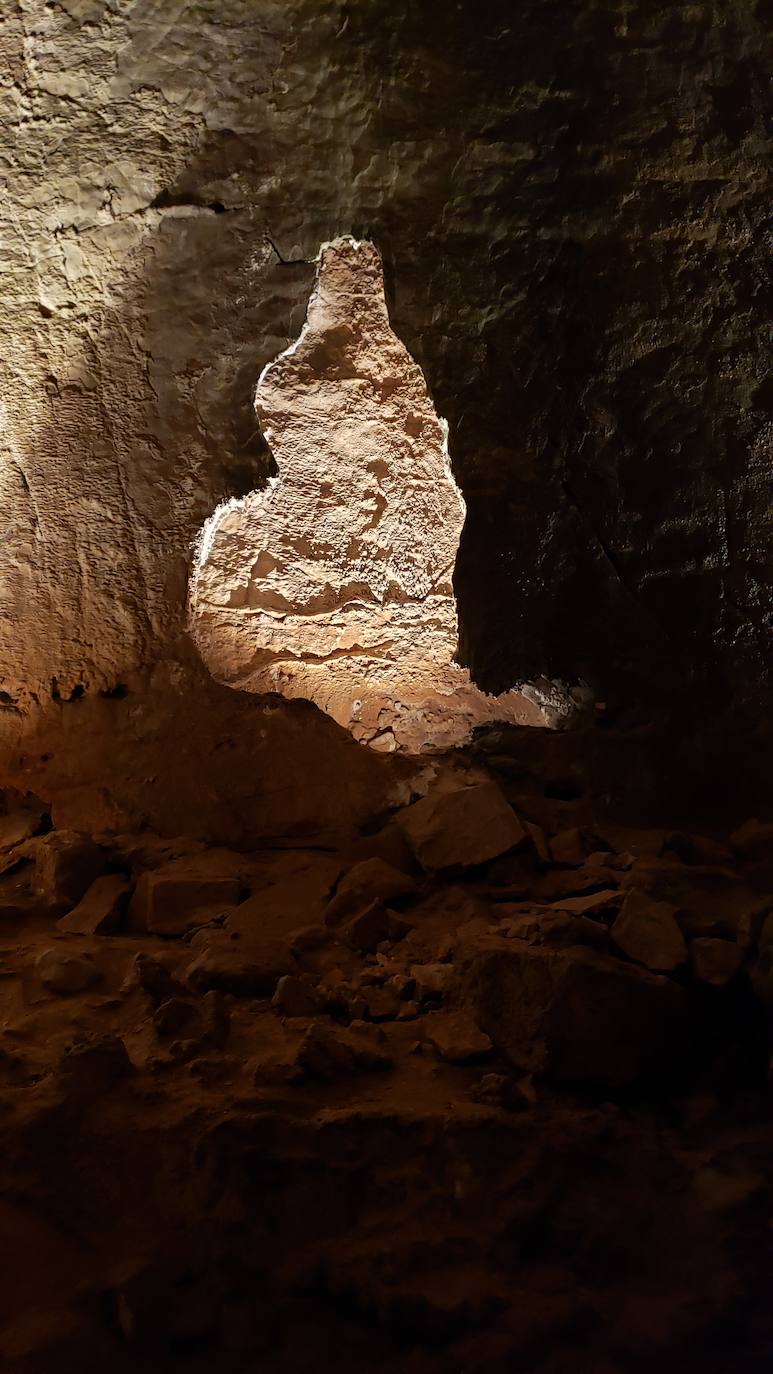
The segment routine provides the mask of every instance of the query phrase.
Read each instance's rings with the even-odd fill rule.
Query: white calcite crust
[[[341,237],[321,248],[317,278],[300,338],[262,371],[255,397],[257,415],[280,472],[264,489],[220,506],[203,531],[190,596],[190,629],[214,677],[244,691],[310,698],[357,737],[380,748],[416,750],[461,742],[474,724],[493,719],[552,725],[556,711],[515,691],[497,699],[480,692],[456,663],[457,618],[452,579],[466,508],[449,466],[445,425],[436,414],[421,370],[389,325],[380,256],[372,244]]]

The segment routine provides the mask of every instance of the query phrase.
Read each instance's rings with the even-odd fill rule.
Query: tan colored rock
[[[425,869],[435,871],[456,867],[474,866],[495,858],[525,841],[525,831],[496,782],[484,781],[449,791],[436,791],[401,812],[397,818],[417,858]]]
[[[466,508],[448,465],[447,429],[435,413],[421,370],[389,326],[379,254],[372,244],[342,237],[322,247],[316,284],[301,337],[262,371],[256,392],[255,409],[280,471],[263,490],[219,507],[203,531],[190,591],[190,630],[205,661],[216,679],[250,692],[274,692],[311,699],[359,739],[384,752],[454,746],[465,739],[475,724],[497,720],[536,725],[557,724],[572,710],[570,700],[550,684],[490,697],[474,686],[467,671],[456,664],[457,620],[452,578]]]
[[[240,893],[241,883],[229,855],[222,859],[215,850],[211,853],[173,860],[159,869],[143,873],[138,880],[129,908],[129,917],[132,928],[162,935],[180,935],[196,926],[205,924],[212,915],[236,903]]]
[[[318,1013],[320,1009],[320,1001],[313,988],[297,976],[290,974],[280,977],[271,1003],[281,1015],[291,1018],[309,1017]]]
[[[378,901],[373,901],[344,924],[340,932],[340,939],[353,949],[362,952],[371,952],[384,942],[398,940],[406,933],[408,926],[397,916]]]
[[[554,863],[571,867],[579,867],[585,862],[586,848],[581,830],[575,827],[559,832],[551,838],[549,844],[551,856]]]
[[[85,990],[102,979],[102,972],[90,956],[70,954],[63,950],[51,948],[41,952],[35,962],[35,968],[40,981],[47,990],[64,995],[74,994]]]
[[[562,1081],[618,1087],[671,1069],[687,1049],[689,1040],[685,995],[675,982],[594,950],[578,946],[567,949],[536,946],[491,935],[459,952],[459,965],[468,1004],[479,1026],[518,1069],[547,1074]]]
[[[578,916],[596,913],[606,913],[623,903],[623,894],[617,889],[606,889],[586,895],[561,898],[553,903],[554,909],[571,913]]]
[[[450,1063],[459,1064],[474,1062],[490,1054],[493,1048],[490,1037],[480,1030],[470,1014],[463,1011],[454,1013],[434,1012],[428,1017],[423,1029],[427,1041],[433,1046],[440,1058]]]
[[[673,970],[687,960],[687,947],[676,918],[677,909],[669,903],[656,901],[645,893],[633,889],[627,894],[621,910],[611,929],[611,938],[620,950],[636,962],[656,971],[665,972]]]
[[[336,895],[353,893],[373,899],[378,898],[384,902],[411,895],[417,886],[414,880],[379,857],[373,857],[362,861],[352,867],[341,879],[336,890]]]
[[[10,850],[37,834],[43,823],[44,817],[41,812],[19,811],[0,817],[0,854],[5,854]]]
[[[76,907],[58,921],[59,928],[65,932],[88,935],[111,933],[119,928],[125,915],[131,890],[131,884],[122,874],[106,874],[94,881]]]
[[[35,885],[44,898],[54,906],[71,906],[80,901],[93,881],[104,871],[106,864],[104,852],[88,836],[69,830],[55,830],[36,840]]]
[[[332,1080],[348,1077],[359,1072],[389,1069],[392,1064],[392,1057],[385,1045],[382,1034],[377,1027],[358,1026],[346,1029],[330,1027],[323,1024],[315,1024],[308,1031],[297,1053],[297,1065],[312,1077]]]
[[[269,997],[274,996],[280,977],[297,971],[296,960],[287,944],[278,939],[231,940],[224,932],[201,932],[194,944],[196,955],[185,969],[185,976],[190,984],[200,991],[212,990],[229,993],[242,997]]]
[[[695,938],[690,943],[690,957],[696,976],[699,980],[714,986],[724,986],[739,972],[744,960],[744,949],[732,941],[713,938]]]

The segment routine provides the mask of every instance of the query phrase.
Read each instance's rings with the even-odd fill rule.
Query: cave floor
[[[623,824],[599,816],[571,780],[530,787],[518,762],[501,754],[347,844],[320,848],[289,840],[247,854],[149,834],[92,838],[52,828],[44,808],[7,806],[0,823],[0,1078],[4,1281],[0,1289],[0,1348],[6,1368],[28,1374],[109,1368],[116,1371],[450,1371],[627,1374],[634,1370],[755,1371],[768,1367],[773,1333],[769,1302],[773,1125],[768,1087],[772,828],[746,816],[714,826]]]

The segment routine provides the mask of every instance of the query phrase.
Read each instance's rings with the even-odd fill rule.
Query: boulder
[[[413,879],[378,856],[368,858],[354,865],[341,879],[336,890],[336,896],[351,893],[373,900],[377,898],[385,902],[409,896],[415,891],[416,884]]]
[[[478,1025],[514,1066],[526,1072],[541,1072],[559,1081],[617,1088],[672,1069],[688,1045],[685,992],[676,984],[606,954],[578,946],[560,949],[491,936],[459,954],[465,999]]]
[[[383,1034],[376,1027],[336,1028],[322,1024],[314,1024],[307,1032],[298,1050],[296,1062],[309,1076],[329,1080],[334,1080],[348,1077],[359,1072],[372,1071],[382,1071],[391,1067],[393,1061],[383,1041]]]
[[[424,1034],[427,1041],[433,1047],[440,1058],[450,1063],[461,1064],[475,1062],[492,1053],[492,1042],[488,1035],[481,1031],[469,1012],[460,1011],[451,1013],[436,1012],[427,1017],[424,1027]]]
[[[579,867],[584,863],[587,853],[582,831],[578,828],[574,827],[559,832],[550,839],[549,846],[553,863],[563,866],[572,867]]]
[[[244,997],[271,997],[275,993],[279,979],[284,975],[298,972],[295,960],[288,943],[277,939],[231,940],[227,934],[220,932],[206,932],[207,940],[197,947],[196,955],[185,969],[185,975],[190,984],[200,991],[216,990]]]
[[[242,882],[234,867],[233,856],[222,857],[215,852],[176,859],[155,870],[143,873],[138,880],[129,908],[130,925],[134,929],[161,935],[181,935],[199,925],[205,924],[218,911],[238,903]]]
[[[90,886],[82,899],[72,911],[58,921],[59,928],[65,932],[88,935],[113,933],[122,924],[131,891],[131,883],[121,874],[106,874],[96,879]]]
[[[13,848],[36,835],[47,820],[43,812],[19,811],[0,817],[0,855],[4,855]]]
[[[340,931],[340,939],[351,948],[362,953],[375,951],[382,942],[399,940],[408,930],[408,925],[378,901],[373,901],[363,910],[349,920]]]
[[[630,958],[652,970],[663,972],[674,970],[687,960],[687,947],[676,918],[677,908],[666,902],[656,901],[647,894],[632,888],[627,894],[621,910],[611,928],[611,938],[618,948]]]
[[[314,1016],[320,1012],[320,1000],[313,988],[296,975],[288,974],[279,978],[271,1003],[281,1015],[291,1018],[301,1018]]]
[[[492,781],[483,781],[450,791],[435,791],[398,814],[397,820],[422,867],[431,871],[482,864],[526,842],[526,833],[499,787]]]
[[[47,990],[63,995],[75,994],[84,990],[101,980],[102,973],[92,958],[86,955],[74,955],[51,947],[41,952],[35,962],[35,968],[40,981]]]
[[[94,880],[104,872],[106,865],[105,853],[89,836],[74,831],[54,830],[36,840],[35,885],[38,891],[51,906],[70,908],[80,901]]]

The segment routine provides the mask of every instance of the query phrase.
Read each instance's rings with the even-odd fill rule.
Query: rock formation
[[[768,269],[767,26],[759,2],[677,6],[670,0],[423,0],[401,5],[379,0],[24,0],[1,6],[0,714],[0,1368],[10,1374],[395,1374],[757,1374],[771,1363],[773,816],[770,794],[769,360],[760,286]],[[594,705],[553,731],[542,699],[512,702],[544,728],[484,725],[463,747],[443,748],[515,683],[588,682]],[[345,460],[346,503],[333,482],[316,523],[305,504],[315,454],[302,441],[311,414],[324,421],[315,452]],[[373,663],[385,606],[416,693],[398,694]],[[324,318],[330,266],[345,268],[345,320]],[[216,514],[193,598],[198,652],[186,624],[198,537]],[[310,663],[306,630],[321,612],[328,662]],[[322,244],[335,242],[298,348]],[[356,445],[347,386],[372,431]],[[391,463],[363,473],[374,432]],[[398,492],[423,471],[421,497],[404,506]],[[343,513],[357,546],[341,568]],[[341,456],[329,442],[331,417],[347,440]],[[349,277],[354,262],[367,266],[367,293]],[[452,485],[437,414],[447,419]],[[289,650],[295,679],[275,675]]]
[[[491,698],[474,686],[467,671],[454,662],[458,635],[453,577],[465,506],[448,464],[447,429],[435,414],[422,374],[389,326],[380,259],[373,245],[342,237],[321,249],[317,279],[300,339],[263,370],[255,396],[256,413],[279,470],[263,491],[224,504],[205,525],[194,569],[190,601],[192,632],[204,660],[217,679],[244,690],[309,698],[360,739],[381,750],[419,751],[463,743],[474,726],[494,721],[555,726],[572,714],[573,700],[553,683]]]

